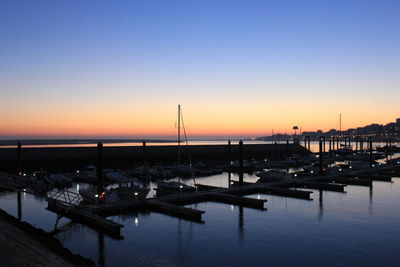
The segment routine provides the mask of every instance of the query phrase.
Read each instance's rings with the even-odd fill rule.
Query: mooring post
[[[239,185],[242,186],[243,184],[243,142],[241,139],[239,142]]]
[[[359,143],[360,141],[360,151],[363,152],[363,140],[360,136]]]
[[[369,148],[370,152],[369,150],[370,154],[370,168],[372,168],[373,162],[373,154],[372,156],[373,148],[373,143],[371,139],[369,142],[369,146],[370,146]]]
[[[22,176],[22,146],[21,142],[18,142],[17,145],[17,174],[18,176]]]
[[[17,193],[17,197],[18,213],[18,220],[21,221],[22,219],[22,206],[21,193],[18,189]]]
[[[143,141],[142,150],[143,164],[146,164],[146,143],[147,142]]]
[[[231,158],[231,140],[228,140],[228,159],[227,157],[228,161],[228,164],[231,164],[232,159]]]
[[[102,192],[103,193],[104,188],[103,175],[103,146],[102,142],[99,142],[97,146],[97,155],[98,159],[97,164],[97,169],[98,187],[98,192],[99,196]]]
[[[319,173],[322,174],[323,174],[323,155],[322,140],[320,137],[319,144]]]
[[[311,150],[311,139],[309,135],[308,138],[308,150]]]
[[[332,140],[329,140],[329,157],[333,156],[332,155]]]
[[[286,161],[285,159],[286,167],[286,173],[289,173],[288,161],[289,157],[289,140],[287,140],[286,143]]]
[[[326,152],[326,147],[325,149],[326,145],[326,141],[325,136],[321,136],[323,143],[323,152]]]
[[[389,149],[389,143],[388,139],[386,139],[385,154],[386,159],[388,159]]]
[[[356,148],[355,150],[357,153],[358,149],[358,142],[359,138],[357,136],[355,139]]]

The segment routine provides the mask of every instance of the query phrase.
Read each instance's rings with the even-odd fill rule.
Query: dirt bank
[[[58,240],[41,230],[34,227],[27,223],[18,221],[17,219],[0,209],[0,248],[1,266],[47,266],[51,267],[58,266],[95,266],[92,261],[77,255],[71,253],[68,249],[64,248]]]

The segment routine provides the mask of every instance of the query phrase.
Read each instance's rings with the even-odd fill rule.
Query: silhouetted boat
[[[161,182],[157,183],[157,194],[183,193],[184,192],[192,192],[196,191],[196,188],[185,184],[180,181],[180,175],[178,175],[178,182],[174,181],[166,182]],[[178,169],[182,169],[182,167],[187,170],[187,167],[181,166],[180,156],[180,145],[181,141],[180,132],[180,126],[181,116],[183,120],[183,118],[181,114],[181,109],[179,104],[178,107],[178,141],[178,165],[175,167]],[[186,144],[188,148],[188,145],[185,128],[184,128]],[[189,166],[192,172],[192,177],[194,169],[190,166]],[[190,153],[189,155],[190,165],[191,165]]]
[[[129,201],[127,200],[136,201],[140,201],[145,199],[149,193],[150,189],[136,184],[131,182],[121,184],[116,188],[112,188],[108,190],[105,190],[105,200],[106,202]],[[99,196],[95,187],[90,189],[80,189],[79,192],[83,199],[87,203],[99,203]]]

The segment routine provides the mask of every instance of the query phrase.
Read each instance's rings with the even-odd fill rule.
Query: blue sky
[[[31,135],[63,135],[66,129],[61,121],[68,120],[68,135],[82,135],[82,126],[88,135],[108,135],[107,129],[117,126],[111,123],[124,114],[138,123],[128,128],[124,119],[117,125],[122,132],[133,136],[144,134],[170,134],[166,128],[171,122],[177,103],[181,103],[188,111],[194,131],[202,135],[207,127],[211,135],[225,133],[254,135],[263,132],[256,122],[264,119],[265,129],[275,128],[281,130],[290,129],[293,123],[302,124],[309,130],[333,128],[339,112],[344,113],[350,127],[371,122],[387,122],[398,116],[400,56],[400,1],[42,1],[1,1],[0,6],[0,86],[2,93],[1,118],[4,126],[0,135],[14,136]],[[322,118],[311,120],[312,112],[308,107],[323,102],[323,110],[318,112],[330,121],[326,123]],[[96,115],[104,111],[104,106],[109,110],[102,126],[90,123]],[[267,118],[253,116],[262,113],[270,115],[282,103],[282,111]],[[231,115],[238,116],[237,122],[233,119],[219,127],[221,120]],[[86,120],[74,125],[73,121],[83,120],[79,114],[86,114]],[[239,132],[241,121],[249,131]],[[244,107],[239,114],[233,109],[235,105]],[[372,104],[379,110],[379,114],[370,109]],[[161,113],[166,125],[158,120]],[[273,107],[262,109],[262,105]]]

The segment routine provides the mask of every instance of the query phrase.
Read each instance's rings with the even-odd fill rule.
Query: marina
[[[272,196],[276,198],[307,200],[313,202],[323,196],[323,192],[331,192],[348,195],[347,186],[356,186],[367,187],[371,191],[375,181],[391,184],[396,177],[400,177],[400,165],[379,165],[371,169],[367,163],[367,168],[355,170],[347,168],[346,171],[329,174],[306,174],[302,171],[294,169],[290,172],[291,179],[275,180],[259,182],[254,174],[250,174],[251,180],[244,179],[245,175],[242,161],[248,160],[237,153],[238,152],[250,156],[245,146],[233,149],[234,145],[229,145],[230,154],[225,154],[225,160],[239,158],[239,169],[232,173],[224,173],[219,175],[227,176],[227,181],[222,184],[207,184],[208,176],[203,177],[205,183],[201,183],[202,179],[197,177],[196,190],[192,192],[177,192],[164,195],[153,194],[142,200],[124,200],[92,204],[82,204],[83,198],[79,192],[83,190],[58,189],[50,191],[45,198],[47,204],[45,208],[56,215],[55,227],[51,232],[57,233],[64,230],[58,230],[60,221],[67,219],[86,226],[114,240],[123,240],[127,238],[124,233],[126,225],[119,220],[112,220],[121,216],[133,216],[131,214],[162,214],[197,224],[210,224],[206,219],[208,210],[199,208],[206,203],[221,203],[205,205],[225,205],[248,209],[253,209],[268,213],[270,209],[268,200]],[[0,185],[1,189],[10,192],[15,191],[19,197],[18,218],[22,217],[20,194],[34,193],[29,187],[24,176],[19,176],[3,173]],[[103,161],[104,152],[101,145],[98,149],[98,167],[103,170]],[[335,150],[333,153],[321,152],[316,154],[323,157],[322,161],[329,159],[329,154],[335,155]],[[97,178],[94,185],[104,184],[103,178]],[[20,152],[16,155],[22,155],[24,150],[19,146]],[[16,161],[21,160],[22,156],[18,156]],[[23,167],[23,161],[17,165]],[[320,158],[316,158],[317,166]],[[318,198],[313,190],[317,190]],[[332,165],[334,171],[337,165]],[[341,163],[342,169],[346,166]],[[236,156],[231,152],[236,151]],[[9,179],[4,179],[5,175]]]

